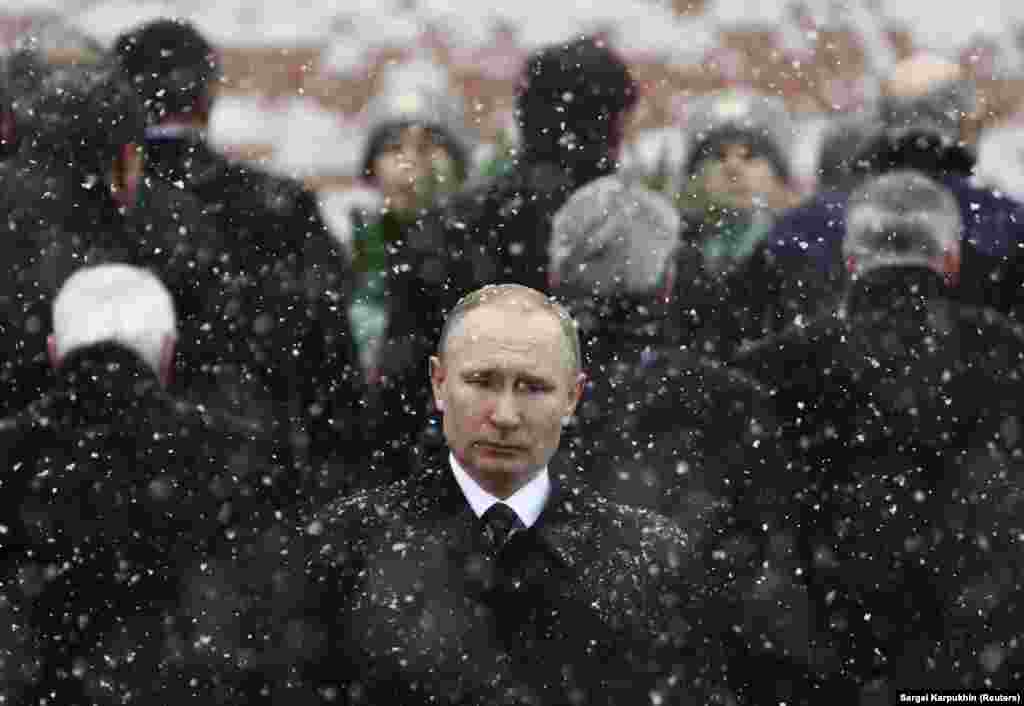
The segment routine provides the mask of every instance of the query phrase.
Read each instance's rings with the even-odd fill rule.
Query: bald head
[[[461,324],[469,312],[487,307],[498,309],[506,307],[523,312],[541,312],[549,314],[557,321],[561,329],[567,365],[574,376],[581,371],[581,354],[579,338],[575,322],[564,307],[537,290],[519,284],[499,284],[486,286],[472,292],[461,299],[448,314],[442,331],[438,352],[439,358],[443,359],[453,340],[461,331]]]
[[[918,53],[899,62],[895,65],[889,78],[885,81],[883,89],[887,96],[899,98],[910,98],[924,96],[939,86],[965,78],[962,67],[956,63],[937,55],[926,53]]]
[[[898,63],[885,83],[880,108],[880,116],[886,129],[892,136],[925,134],[937,136],[945,143],[954,144],[962,140],[963,120],[976,110],[977,94],[974,82],[968,78],[958,64],[938,56],[920,53]]]

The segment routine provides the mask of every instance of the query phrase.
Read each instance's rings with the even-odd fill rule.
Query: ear
[[[140,146],[134,143],[129,143],[121,147],[112,169],[110,184],[112,195],[119,206],[128,207],[134,205],[139,187],[143,178],[145,160]]]
[[[62,361],[58,351],[55,334],[50,334],[47,338],[47,349],[50,362],[54,370],[59,369]]]
[[[161,347],[159,378],[161,383],[165,388],[169,387],[173,384],[175,357],[175,348],[176,340],[173,335],[167,334],[163,339]]]
[[[431,356],[429,360],[430,369],[429,373],[431,385],[433,392],[435,406],[438,411],[445,412],[445,405],[444,384],[447,378],[447,372],[439,356]]]
[[[955,287],[959,285],[960,262],[960,256],[957,249],[948,249],[943,254],[939,267],[946,281],[947,286]]]
[[[666,269],[664,279],[664,284],[662,292],[662,296],[666,303],[670,303],[673,297],[675,283],[677,276],[676,268],[674,260],[672,260]]]
[[[566,420],[572,416],[581,400],[586,383],[588,379],[586,373],[582,371],[576,375],[576,379],[571,388],[568,403],[564,417]]]

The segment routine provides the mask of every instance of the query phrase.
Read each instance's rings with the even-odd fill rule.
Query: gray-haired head
[[[605,297],[653,293],[663,285],[672,257],[679,246],[681,223],[679,213],[667,198],[636,183],[628,183],[616,174],[596,180],[577,190],[554,217],[549,248],[549,270],[556,279],[558,288],[564,292]]]
[[[883,267],[906,266],[924,266],[945,274],[945,260],[951,256],[958,257],[963,224],[958,202],[950,190],[918,172],[898,171],[869,179],[851,194],[846,213],[846,234],[843,244],[844,257],[851,263],[854,274],[858,276]]]
[[[456,303],[447,316],[442,330],[438,348],[438,357],[443,360],[448,349],[450,340],[457,330],[459,325],[469,312],[483,307],[500,304],[516,304],[529,308],[535,308],[549,313],[558,320],[563,336],[566,360],[573,377],[582,370],[582,358],[580,340],[576,324],[569,312],[562,305],[538,291],[522,285],[505,283],[485,286],[466,295]]]

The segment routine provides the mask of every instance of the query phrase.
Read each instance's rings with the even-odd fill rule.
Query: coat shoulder
[[[596,541],[599,537],[613,537],[620,547],[636,553],[648,563],[668,560],[672,563],[681,558],[682,554],[690,549],[691,543],[685,531],[670,519],[652,510],[615,502],[597,493],[588,493],[583,496],[579,513]]]

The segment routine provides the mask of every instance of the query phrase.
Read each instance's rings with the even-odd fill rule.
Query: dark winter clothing
[[[218,682],[242,646],[238,636],[209,629],[218,600],[212,595],[190,595],[190,581],[232,578],[224,569],[236,560],[244,565],[254,557],[259,537],[287,517],[274,515],[289,494],[287,470],[271,465],[268,439],[251,424],[180,402],[160,389],[153,372],[128,350],[113,344],[102,344],[69,353],[61,367],[59,388],[0,424],[5,509],[0,578],[4,607],[12,607],[22,644],[13,652],[24,669],[5,662],[2,689],[11,703],[118,704],[130,701],[149,703],[217,703]]]
[[[975,306],[990,307],[1016,318],[1020,306],[1024,272],[1020,262],[1019,244],[1024,238],[1024,206],[1007,197],[972,185],[968,179],[974,158],[962,148],[944,145],[937,137],[915,132],[897,136],[886,132],[863,146],[857,159],[862,177],[902,169],[917,169],[951,189],[959,203],[964,223],[959,283],[956,299]],[[764,333],[780,331],[798,315],[806,319],[834,309],[847,278],[841,247],[846,228],[845,213],[849,191],[826,190],[781,217],[741,277],[755,284],[763,306],[751,305]]]
[[[631,350],[625,345],[613,359],[593,371],[578,413],[579,462],[587,467],[587,478],[601,493],[622,503],[651,508],[677,521],[696,539],[710,524],[709,514],[732,489],[738,493],[742,486],[766,482],[779,468],[773,437],[776,427],[773,405],[767,390],[741,373],[688,351],[662,346]]]
[[[1024,333],[993,310],[976,309],[949,299],[940,276],[919,268],[888,268],[871,273],[856,283],[845,298],[845,316],[824,317],[757,344],[734,362],[773,388],[783,425],[789,472],[777,478],[775,498],[736,511],[764,516],[776,550],[762,575],[752,577],[746,603],[757,628],[750,637],[755,666],[734,668],[733,674],[767,690],[768,700],[792,703],[888,703],[899,689],[1004,688],[1019,679],[1022,661],[1016,645],[1019,586],[1024,569],[1013,528],[1019,524],[1020,436]],[[772,678],[757,682],[769,664]]]
[[[452,271],[439,231],[421,229],[416,224],[391,213],[383,215],[378,225],[388,244],[386,252],[388,267],[382,283],[387,307],[385,327],[368,396],[369,424],[368,439],[371,451],[369,475],[362,487],[373,487],[393,480],[392,469],[407,469],[417,456],[416,443],[430,423],[433,405],[428,373],[428,360],[435,352],[446,315],[463,293],[449,284]]]
[[[18,158],[0,167],[0,213],[7,224],[0,300],[3,358],[4,411],[9,415],[40,396],[53,382],[47,369],[45,337],[52,331],[50,308],[55,294],[68,276],[83,265],[104,262],[123,262],[152,268],[173,293],[180,326],[180,362],[194,371],[217,361],[197,358],[197,352],[220,318],[216,311],[224,308],[231,289],[215,270],[218,234],[203,221],[198,205],[186,195],[155,183],[141,190],[138,205],[128,211],[118,207],[104,182],[89,182],[89,175],[76,167],[48,161],[45,156],[26,149]]]
[[[263,401],[273,407],[297,463],[319,470],[327,459],[341,453],[345,458],[360,433],[355,429],[363,400],[362,377],[347,317],[351,278],[344,254],[336,247],[320,217],[315,198],[297,182],[269,175],[256,169],[230,162],[193,134],[167,136],[151,131],[147,144],[148,164],[155,181],[178,187],[200,201],[204,213],[217,228],[222,248],[218,253],[219,268],[235,283],[237,293],[227,336],[214,338],[224,366],[233,368],[221,372],[244,380],[247,371],[267,381],[269,395]],[[323,502],[333,496],[337,489],[324,488]],[[243,408],[247,403],[243,397],[236,401]]]
[[[547,260],[552,218],[576,188],[614,171],[624,116],[636,101],[636,88],[625,64],[599,42],[585,39],[543,49],[528,59],[517,100],[517,117],[522,135],[517,165],[512,172],[471,188],[450,200],[440,211],[424,219],[423,228],[441,230],[440,238],[467,282],[456,276],[450,284],[465,293],[490,283],[518,283],[542,291],[547,291]]]
[[[115,56],[121,75],[133,85],[147,111],[147,173],[152,179],[175,187],[197,198],[219,233],[224,248],[218,251],[220,271],[237,286],[236,305],[228,314],[228,335],[212,339],[223,349],[217,379],[254,377],[270,393],[259,402],[270,412],[288,454],[300,472],[314,476],[324,468],[328,457],[350,451],[360,434],[353,429],[361,404],[360,371],[348,324],[348,296],[352,283],[344,253],[340,251],[324,225],[314,196],[295,180],[271,176],[256,168],[232,162],[212,150],[201,135],[189,126],[204,123],[212,106],[212,89],[222,70],[214,48],[191,24],[178,20],[159,20],[130,30],[115,41]],[[322,500],[333,496],[335,489],[327,489]]]
[[[633,704],[651,699],[667,704],[707,703],[717,676],[714,643],[705,639],[707,616],[699,612],[704,592],[685,536],[661,516],[609,502],[552,470],[553,493],[536,525],[514,535],[496,557],[448,464],[441,464],[394,485],[344,499],[328,507],[309,530],[312,542],[306,570],[309,581],[307,627],[317,632],[317,650],[291,672],[290,684],[276,680],[275,693],[295,704],[317,692],[335,694],[345,703],[460,704]]]
[[[771,226],[773,215],[764,212],[755,218],[753,213],[724,208],[714,208],[704,212],[690,211],[684,212],[680,247],[675,255],[674,302],[670,315],[670,340],[675,344],[717,359],[728,359],[744,340],[761,337],[761,308],[764,304],[763,294],[758,289],[758,282],[750,280],[745,274],[759,254],[758,246]]]

